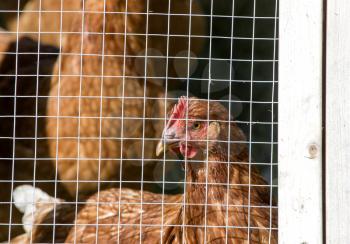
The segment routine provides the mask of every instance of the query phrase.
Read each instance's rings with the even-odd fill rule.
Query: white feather
[[[22,220],[23,227],[26,233],[30,233],[35,219],[35,214],[37,210],[38,204],[41,203],[51,204],[51,208],[53,207],[53,203],[58,203],[63,201],[60,199],[56,199],[50,196],[39,188],[35,188],[30,185],[23,185],[16,187],[13,193],[13,197],[14,203],[17,209],[24,214]]]

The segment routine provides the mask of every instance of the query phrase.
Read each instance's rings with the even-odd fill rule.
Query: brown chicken
[[[158,145],[157,151],[160,155],[164,149],[185,158],[184,165],[186,176],[185,195],[162,195],[149,192],[115,188],[103,191],[91,197],[80,211],[72,228],[66,239],[65,243],[107,243],[111,242],[130,243],[159,243],[162,239],[163,243],[221,243],[255,243],[277,243],[277,213],[270,195],[269,187],[263,178],[249,165],[247,150],[243,143],[245,138],[242,132],[235,123],[229,121],[227,109],[218,102],[210,102],[203,100],[181,98],[178,103],[173,109],[166,127],[163,132],[163,138]],[[236,142],[228,145],[227,141]],[[188,118],[186,126],[185,118]]]
[[[84,24],[82,30],[81,15],[77,16],[71,24],[71,31],[77,33],[64,35],[62,53],[56,65],[48,100],[47,113],[49,117],[47,121],[47,132],[49,139],[50,156],[54,159],[60,177],[73,197],[76,193],[76,185],[74,181],[79,180],[79,193],[91,193],[97,191],[97,181],[105,182],[118,180],[120,176],[119,166],[122,158],[122,179],[130,181],[153,180],[153,161],[156,142],[146,138],[159,138],[164,121],[155,119],[164,117],[164,103],[158,99],[164,97],[163,78],[153,78],[157,76],[165,77],[155,58],[148,58],[146,66],[144,55],[152,48],[166,54],[166,38],[151,34],[146,40],[145,34],[167,33],[167,15],[146,15],[147,10],[146,1],[140,0],[128,0],[127,10],[123,0],[106,0],[106,6],[102,0],[86,0],[84,6]],[[188,33],[188,16],[179,18],[172,17],[171,33],[175,34]],[[175,55],[178,51],[187,49],[188,38],[175,37],[169,41],[169,55]],[[168,1],[158,0],[150,0],[148,12],[168,13]],[[188,13],[188,0],[172,1],[172,12]],[[204,22],[196,17],[195,23],[200,32],[204,27]],[[194,52],[200,50],[202,40],[193,45]],[[198,12],[200,7],[194,5],[194,9]],[[145,158],[143,173],[141,165]],[[169,65],[169,71],[174,70]],[[135,182],[134,187],[140,187]],[[146,27],[147,20],[149,28]],[[123,14],[127,11],[128,15]]]

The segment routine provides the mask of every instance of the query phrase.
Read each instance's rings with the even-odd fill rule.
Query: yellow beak
[[[166,149],[166,144],[165,146],[164,141],[162,138],[158,143],[156,149],[156,155],[157,157],[161,155]]]

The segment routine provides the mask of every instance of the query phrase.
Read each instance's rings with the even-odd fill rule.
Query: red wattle
[[[197,154],[197,149],[191,146],[192,145],[187,145],[187,151],[186,148],[186,144],[181,144],[180,147],[180,151],[182,155],[188,158],[192,158],[196,156]]]

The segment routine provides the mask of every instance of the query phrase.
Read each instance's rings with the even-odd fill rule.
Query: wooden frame
[[[350,2],[346,0],[333,0],[327,2],[327,31],[326,78],[326,178],[326,239],[327,243],[348,243],[350,234],[350,213],[349,209],[350,199],[350,104],[349,100],[350,92],[350,60],[349,56],[350,52],[350,33],[349,24],[350,20],[349,16],[350,6]]]
[[[323,0],[294,0],[292,1],[280,1],[280,16],[279,83],[279,212],[279,243],[322,243],[322,150],[322,40]]]

